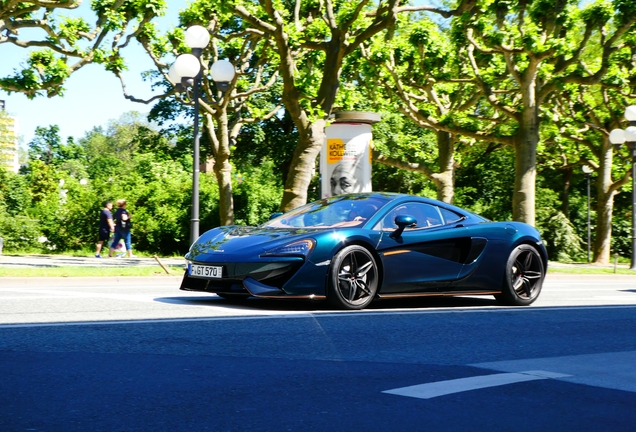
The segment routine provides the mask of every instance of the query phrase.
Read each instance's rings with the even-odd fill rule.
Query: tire
[[[507,262],[504,280],[502,286],[502,293],[495,296],[496,300],[505,305],[516,306],[522,306],[529,305],[537,299],[540,293],[545,275],[545,270],[543,262],[540,255],[536,249],[530,245],[524,244],[516,247],[512,252]]]
[[[359,310],[369,305],[375,297],[378,286],[378,268],[375,260],[370,251],[361,246],[352,245],[344,248],[337,253],[332,260],[329,279],[328,299],[332,305],[340,309]]]

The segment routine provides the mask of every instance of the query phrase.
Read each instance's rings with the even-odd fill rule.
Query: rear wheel
[[[507,305],[520,306],[532,304],[538,298],[545,275],[545,271],[542,259],[537,250],[531,245],[524,244],[517,247],[513,250],[507,262],[501,295],[494,296],[501,303]]]
[[[376,262],[372,254],[366,248],[356,245],[352,245],[344,248],[338,252],[332,260],[330,274],[328,299],[335,306],[342,309],[363,309],[372,302],[376,294],[378,283],[378,271]]]

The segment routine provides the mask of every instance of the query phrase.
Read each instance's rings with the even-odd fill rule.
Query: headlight
[[[306,239],[298,241],[282,246],[278,247],[274,249],[266,251],[262,256],[287,256],[291,255],[307,257],[313,249],[315,245],[315,241],[312,239]]]

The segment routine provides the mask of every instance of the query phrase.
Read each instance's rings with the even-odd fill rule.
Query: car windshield
[[[349,196],[337,196],[307,204],[268,221],[262,227],[277,228],[327,228],[360,226],[377,213],[377,211],[390,200],[379,197],[372,197],[351,195]]]

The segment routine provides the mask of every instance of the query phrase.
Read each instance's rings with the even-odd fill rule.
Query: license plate
[[[222,274],[223,266],[213,266],[205,265],[191,264],[190,268],[189,275],[193,277],[210,278],[222,278]]]

